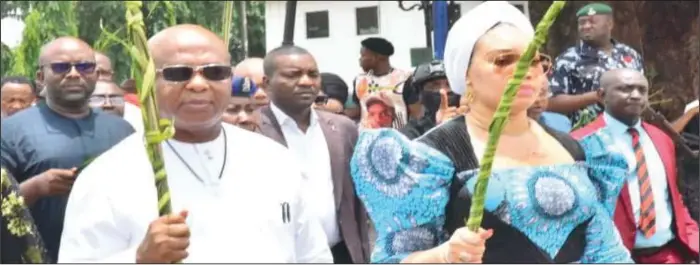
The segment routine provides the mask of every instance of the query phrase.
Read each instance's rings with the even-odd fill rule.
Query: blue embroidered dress
[[[572,262],[595,263],[632,262],[629,253],[622,243],[611,219],[615,204],[627,172],[624,158],[609,154],[604,147],[608,139],[595,134],[578,143],[567,135],[545,129],[568,150],[577,161],[573,164],[502,169],[494,169],[489,183],[482,227],[494,229],[494,236],[487,241],[483,263],[568,263]],[[463,117],[457,117],[414,141],[409,140],[395,130],[387,129],[367,131],[360,136],[351,164],[352,174],[358,195],[365,205],[375,226],[377,238],[372,256],[372,263],[397,263],[412,253],[433,248],[446,241],[455,230],[463,226],[469,215],[470,198],[478,171],[478,160],[472,150]]]

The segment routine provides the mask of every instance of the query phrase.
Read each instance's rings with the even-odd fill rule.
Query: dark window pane
[[[357,35],[364,35],[379,34],[379,13],[377,5],[370,7],[364,7],[356,8],[356,17]]]
[[[314,12],[310,12],[306,13],[306,35],[308,39],[315,38],[324,38],[329,37],[329,22],[328,11],[318,11]]]

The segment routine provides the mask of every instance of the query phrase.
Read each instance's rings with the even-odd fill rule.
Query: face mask
[[[437,112],[440,106],[440,102],[441,100],[439,92],[423,91],[421,94],[422,103],[425,107],[427,114],[434,116]],[[451,107],[455,107],[459,106],[460,96],[450,91],[448,94],[448,105]]]

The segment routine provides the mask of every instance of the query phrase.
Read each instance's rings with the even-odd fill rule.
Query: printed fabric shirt
[[[553,97],[561,94],[572,95],[578,95],[599,89],[600,85],[599,81],[602,74],[611,69],[628,68],[632,68],[644,73],[644,66],[643,59],[639,53],[629,46],[612,40],[614,45],[611,54],[609,55],[582,42],[575,46],[569,48],[556,58],[554,71],[550,80],[550,88]],[[580,128],[593,121],[603,110],[602,104],[592,104],[569,115],[573,125],[573,129]]]
[[[393,69],[390,73],[382,76],[376,76],[371,72],[360,74],[354,79],[353,86],[353,101],[361,107],[361,113],[360,124],[362,125],[367,117],[367,110],[366,101],[369,96],[383,91],[391,99],[394,106],[395,113],[394,128],[401,128],[408,122],[408,114],[407,105],[414,103],[418,100],[411,100],[410,91],[405,91],[404,83],[410,77],[411,72],[401,70],[397,69]]]

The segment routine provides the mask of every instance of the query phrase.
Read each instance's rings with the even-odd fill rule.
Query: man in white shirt
[[[335,263],[369,263],[369,224],[366,211],[356,195],[350,173],[349,163],[358,135],[358,130],[354,122],[344,116],[324,111],[317,111],[312,107],[321,87],[321,77],[315,60],[309,52],[302,48],[294,46],[283,46],[268,52],[264,62],[265,74],[263,86],[271,100],[269,107],[262,107],[261,133],[286,146],[295,153],[298,162],[308,177],[307,186],[313,192],[308,195],[313,197],[313,210],[321,221],[323,228],[326,233],[327,244],[331,249]]]
[[[230,56],[223,41],[212,32],[196,25],[178,25],[161,31],[149,40],[149,48],[158,72],[156,84],[161,117],[175,120],[176,133],[173,138],[161,143],[169,184],[173,214],[159,217],[157,195],[153,174],[141,135],[133,134],[90,164],[77,179],[69,198],[59,257],[60,263],[172,263],[178,261],[193,263],[310,263],[333,262],[321,227],[316,218],[309,218],[307,199],[302,194],[303,174],[293,162],[293,156],[282,146],[262,136],[221,122],[221,117],[228,104],[231,84]],[[258,157],[266,157],[277,164],[271,167]]]

